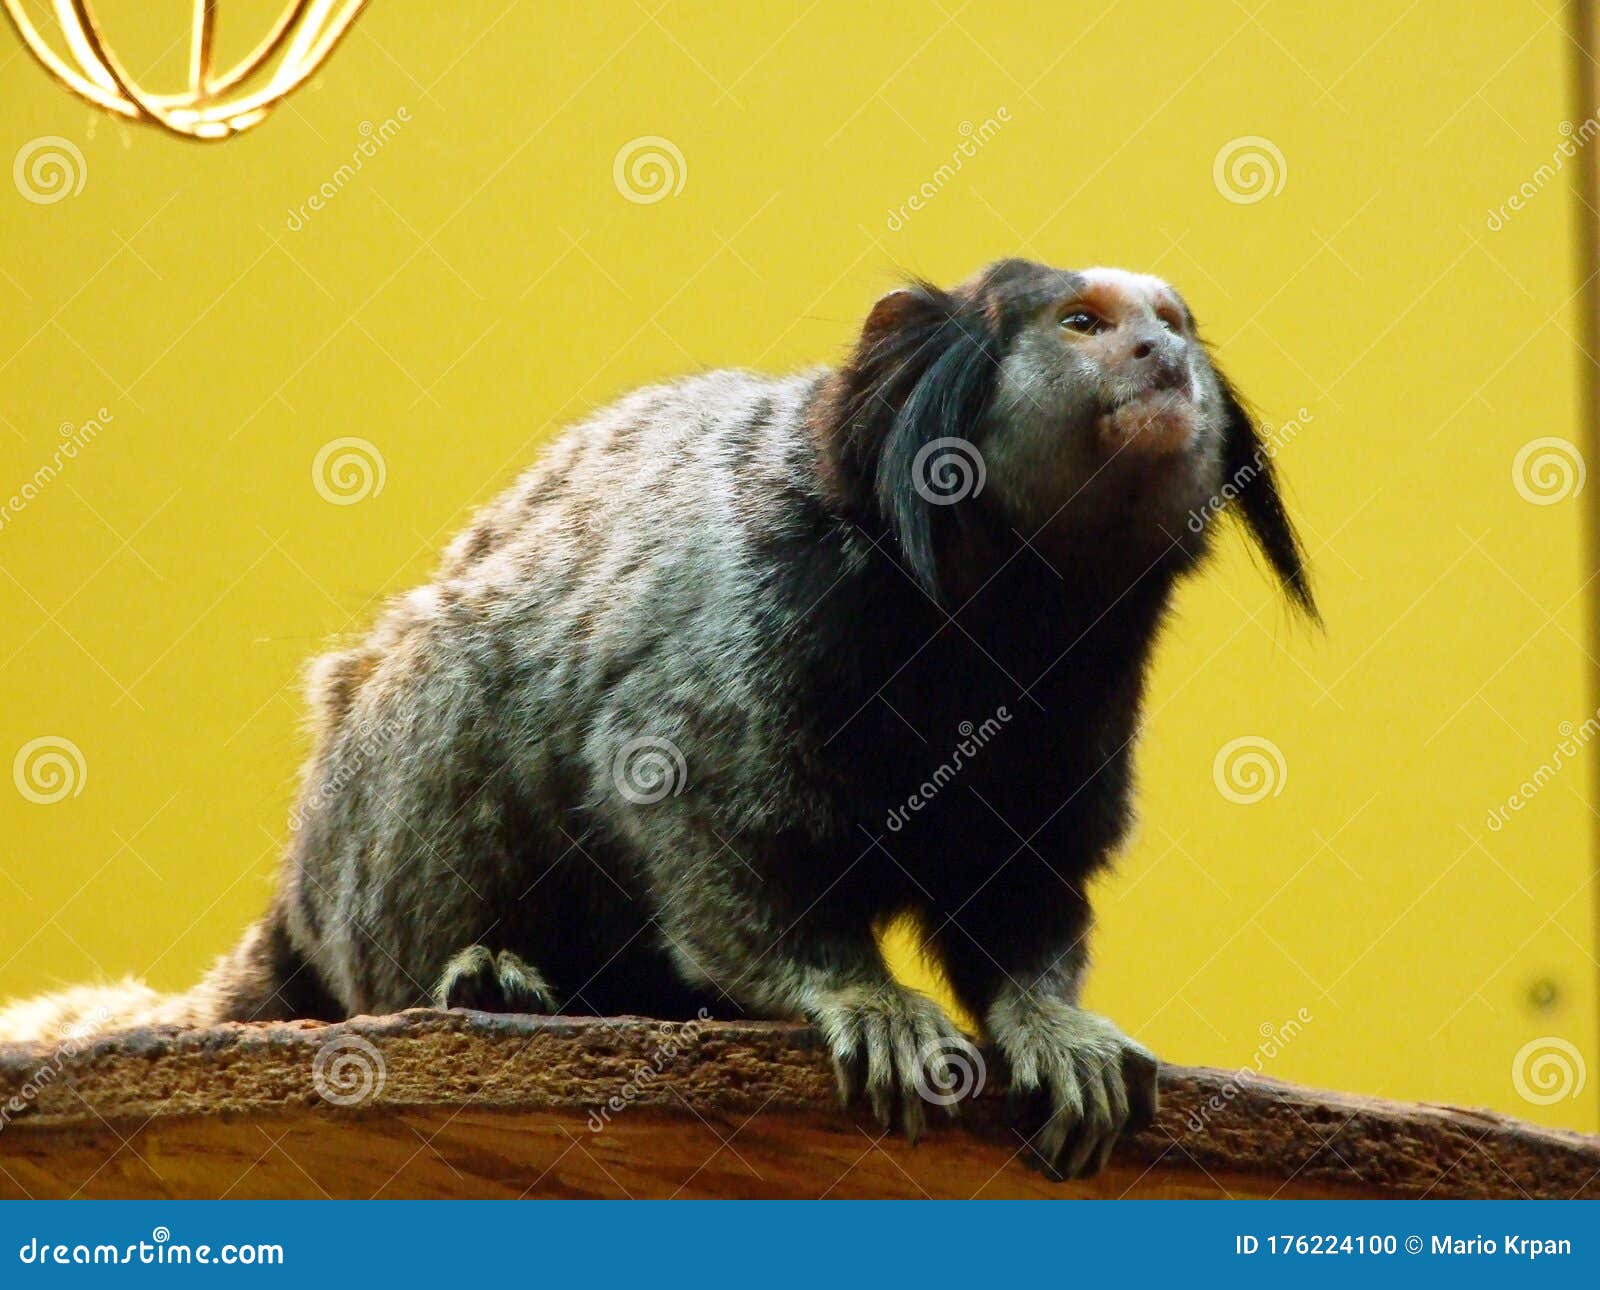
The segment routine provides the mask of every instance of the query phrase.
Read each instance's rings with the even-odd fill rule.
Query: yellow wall
[[[1305,5],[716,5],[375,5],[315,84],[252,135],[203,149],[98,119],[4,43],[0,162],[37,135],[64,135],[82,151],[87,180],[77,196],[37,205],[0,183],[0,494],[21,485],[55,452],[61,425],[110,414],[99,437],[0,530],[0,754],[58,735],[82,750],[81,792],[48,806],[0,792],[0,992],[134,970],[167,987],[186,983],[265,902],[300,756],[298,669],[330,635],[365,624],[378,597],[425,579],[439,546],[564,422],[647,379],[724,363],[780,369],[833,356],[897,267],[949,280],[1002,253],[1151,269],[1176,281],[1269,423],[1308,414],[1279,458],[1314,553],[1328,634],[1297,630],[1236,542],[1211,580],[1186,590],[1155,679],[1143,757],[1143,827],[1104,899],[1094,1000],[1171,1058],[1236,1066],[1302,1008],[1312,1019],[1263,1066],[1272,1075],[1399,1097],[1467,1101],[1573,1127],[1598,1127],[1592,754],[1560,772],[1498,832],[1487,818],[1591,711],[1580,505],[1530,505],[1512,485],[1513,456],[1535,436],[1580,437],[1571,162],[1495,231],[1487,217],[1558,148],[1573,47],[1535,4]],[[1524,1043],[1547,1036],[1577,1045],[1589,1076],[1583,1095],[1538,1107],[1517,1093],[1512,1065]],[[330,505],[312,485],[318,448],[343,434],[369,438],[385,462],[383,490],[354,505]],[[625,201],[612,177],[617,150],[646,134],[671,139],[687,167],[682,191],[650,205]],[[1218,748],[1242,735],[1270,739],[1287,767],[1280,793],[1248,806],[1224,799],[1212,780]],[[1283,156],[1282,190],[1250,204],[1226,200],[1212,177],[1218,150],[1241,136],[1265,136]],[[144,66],[178,40],[139,4],[108,7]],[[388,119],[387,141],[296,230],[290,217]],[[946,182],[932,176],[966,139],[972,153]],[[889,219],[927,181],[925,209]]]

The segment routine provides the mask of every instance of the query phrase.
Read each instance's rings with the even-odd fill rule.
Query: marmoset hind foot
[[[555,995],[539,972],[510,951],[502,950],[496,955],[483,945],[473,945],[454,955],[444,969],[433,993],[433,1002],[439,1009],[461,1008],[492,1012],[552,1014],[558,1010]]]

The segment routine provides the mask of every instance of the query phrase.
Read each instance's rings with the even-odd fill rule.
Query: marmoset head
[[[1013,258],[995,263],[950,291],[920,281],[881,298],[871,312],[851,358],[829,381],[813,412],[829,473],[843,496],[877,511],[896,540],[903,563],[930,593],[943,600],[953,570],[976,548],[995,551],[994,535],[1010,531],[1060,567],[1140,575],[1156,565],[1188,569],[1206,552],[1214,518],[1228,508],[1237,513],[1293,602],[1314,619],[1316,612],[1300,545],[1285,511],[1269,455],[1248,412],[1212,359],[1181,296],[1163,280],[1110,267],[1067,271]]]

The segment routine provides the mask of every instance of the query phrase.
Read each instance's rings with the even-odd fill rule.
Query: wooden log
[[[948,1124],[936,1110],[928,1134],[916,1146],[837,1106],[828,1056],[809,1028],[763,1022],[667,1024],[634,1018],[551,1018],[417,1011],[335,1024],[283,1023],[127,1031],[49,1047],[0,1046],[0,1197],[95,1197],[899,1197],[1250,1196],[1600,1197],[1600,1138],[1544,1129],[1492,1113],[1428,1105],[1403,1105],[1203,1068],[1163,1067],[1160,1117],[1154,1127],[1120,1144],[1107,1171],[1093,1181],[1055,1184],[1030,1169],[992,1076]]]

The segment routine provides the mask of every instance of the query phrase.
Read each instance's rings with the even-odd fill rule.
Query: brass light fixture
[[[115,115],[156,126],[196,142],[224,140],[261,122],[281,99],[302,84],[320,67],[366,5],[367,0],[291,0],[255,48],[234,66],[220,72],[214,67],[213,54],[219,0],[194,0],[187,90],[175,93],[154,93],[137,83],[109,46],[88,0],[52,0],[53,15],[68,57],[61,56],[47,43],[24,9],[24,0],[0,0],[18,35],[48,72],[72,93]]]

